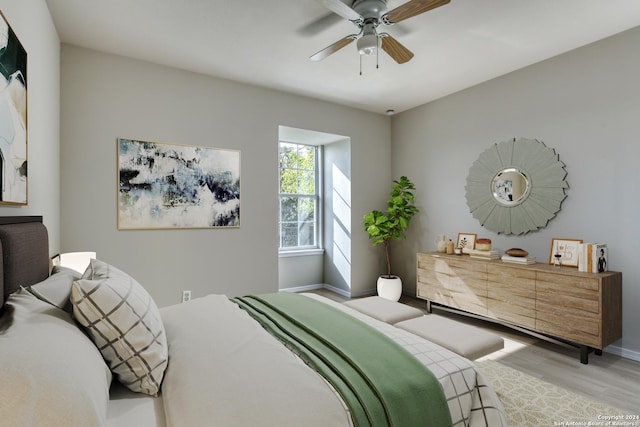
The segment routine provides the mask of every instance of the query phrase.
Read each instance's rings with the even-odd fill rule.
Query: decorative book
[[[470,256],[470,257],[474,258],[485,259],[500,259],[499,251],[495,250],[491,250],[487,251],[483,250],[470,249],[468,252]]]
[[[519,257],[507,255],[503,255],[501,258],[502,261],[505,262],[520,264],[535,264],[536,262],[536,258],[532,256],[524,257]]]
[[[579,263],[578,267],[579,271],[595,273],[600,273],[608,271],[608,252],[606,244],[598,243],[582,243],[579,247]]]

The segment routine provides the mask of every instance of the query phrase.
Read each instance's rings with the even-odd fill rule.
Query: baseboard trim
[[[323,288],[340,295],[346,298],[356,298],[373,295],[376,293],[376,289],[372,289],[354,293],[328,284],[323,284]]]
[[[355,298],[373,295],[377,294],[375,289],[367,290],[355,293],[327,284],[312,284],[310,285],[306,285],[287,288],[280,289],[280,291],[285,292],[290,292],[295,293],[302,292],[306,292],[319,289],[326,289],[337,294],[342,296],[346,298]]]
[[[278,291],[296,293],[302,292],[306,292],[319,289],[323,289],[324,288],[324,284],[313,284],[311,285],[307,285],[288,288],[281,289]]]
[[[608,346],[604,351],[611,354],[619,356],[636,361],[640,362],[640,352],[630,350],[617,346]]]
[[[323,288],[342,296],[346,298],[351,298],[352,296],[350,292],[346,290],[327,284],[323,284]]]

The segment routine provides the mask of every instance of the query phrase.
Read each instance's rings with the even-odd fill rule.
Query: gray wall
[[[64,251],[95,250],[100,258],[128,272],[147,288],[160,306],[178,302],[183,289],[192,289],[194,298],[210,293],[240,294],[278,291],[277,211],[277,166],[278,126],[282,125],[349,136],[352,143],[352,191],[359,196],[353,198],[351,218],[360,218],[374,204],[383,203],[385,194],[379,194],[378,188],[386,187],[390,164],[390,121],[387,117],[315,100],[196,74],[63,44],[61,67],[62,82],[61,125],[62,246]],[[117,137],[235,149],[241,150],[241,225],[240,229],[117,231],[116,141]],[[378,273],[370,266],[376,262],[363,233],[351,237],[353,250],[351,286],[353,290],[371,289]],[[373,163],[384,172],[370,168]]]
[[[60,57],[60,45],[58,37],[45,2],[40,0],[0,0],[0,9],[28,54],[27,82],[28,86],[28,115],[27,119],[28,135],[28,206],[0,205],[0,216],[42,215],[49,232],[49,244],[51,256],[59,251],[60,243],[60,165],[59,161],[60,83],[59,65]]]
[[[469,232],[492,239],[495,247],[503,250],[513,247],[523,247],[544,263],[548,257],[552,237],[576,238],[609,244],[609,269],[623,272],[623,338],[608,349],[640,360],[640,312],[637,308],[640,298],[640,265],[635,248],[640,229],[637,218],[640,207],[640,169],[637,164],[640,157],[640,86],[638,78],[640,74],[640,27],[618,35],[526,68],[395,116],[392,121],[392,172],[394,176],[406,174],[416,182],[417,202],[422,211],[411,226],[408,240],[395,245],[394,262],[405,283],[405,292],[415,294],[415,252],[435,250],[434,240],[439,232],[455,238],[458,232]],[[522,236],[503,236],[484,229],[471,215],[465,201],[465,181],[468,169],[480,153],[493,144],[514,137],[536,138],[555,149],[566,166],[570,187],[560,212],[545,229]]]

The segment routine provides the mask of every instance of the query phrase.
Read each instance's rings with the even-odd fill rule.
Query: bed
[[[86,426],[352,426],[506,426],[502,405],[490,386],[472,362],[415,335],[369,317],[343,305],[314,294],[294,295],[285,293],[231,298],[214,294],[185,303],[158,309],[143,287],[124,272],[100,260],[92,260],[84,274],[60,267],[50,268],[47,231],[40,217],[0,217],[0,277],[3,303],[0,318],[0,423],[10,425]]]

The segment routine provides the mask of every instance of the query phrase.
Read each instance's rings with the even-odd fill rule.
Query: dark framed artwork
[[[1,204],[27,205],[27,190],[28,186],[27,177],[27,53],[9,24],[4,15],[0,11],[0,75],[0,181],[1,185],[0,200]]]
[[[118,138],[118,230],[143,229],[194,228],[227,228],[240,226],[240,151],[197,146],[177,145],[162,143]]]

